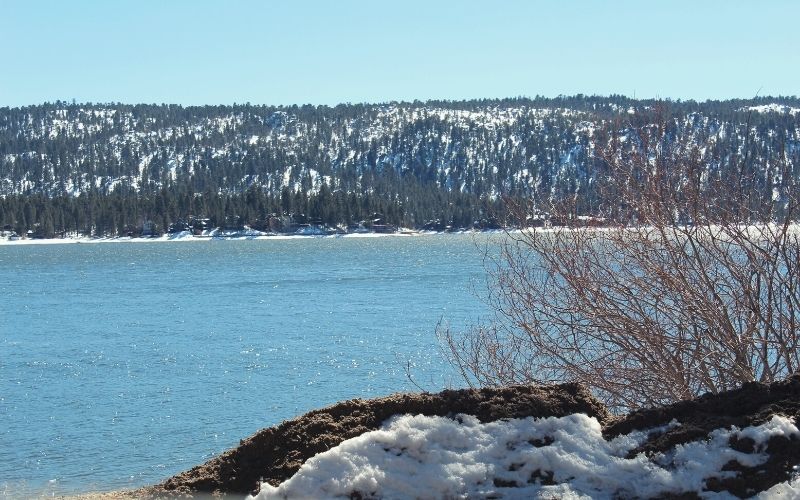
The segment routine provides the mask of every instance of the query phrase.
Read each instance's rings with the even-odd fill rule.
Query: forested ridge
[[[570,97],[313,106],[259,106],[255,105],[203,106],[102,104],[58,102],[19,108],[0,108],[0,228],[47,237],[72,234],[99,236],[140,233],[146,221],[152,221],[157,232],[193,217],[221,227],[232,220],[262,230],[289,230],[308,223],[344,228],[375,223],[391,226],[431,229],[504,226],[503,198],[526,199],[545,210],[549,203],[569,197],[577,199],[577,209],[585,215],[601,215],[604,200],[594,187],[607,168],[599,152],[612,141],[632,140],[649,127],[666,126],[668,141],[696,144],[709,175],[740,175],[745,161],[747,189],[759,190],[767,199],[794,186],[800,175],[800,98],[778,97],[704,102],[636,100],[620,96],[577,96]]]

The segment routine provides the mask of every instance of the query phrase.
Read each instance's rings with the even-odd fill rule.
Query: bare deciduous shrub
[[[496,313],[493,321],[461,332],[439,328],[446,353],[471,385],[583,381],[616,412],[667,403],[706,393],[728,390],[749,381],[772,382],[800,369],[800,248],[796,220],[798,201],[788,170],[781,165],[763,165],[759,175],[747,171],[745,158],[737,172],[719,171],[702,159],[699,148],[686,141],[676,145],[663,128],[641,131],[625,144],[612,137],[602,156],[607,168],[600,189],[605,204],[588,217],[578,215],[578,197],[549,209],[554,226],[510,232],[490,267],[489,301]],[[513,206],[521,221],[532,207]],[[780,174],[763,180],[764,169]]]

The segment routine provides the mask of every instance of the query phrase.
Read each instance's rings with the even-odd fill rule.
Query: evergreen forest
[[[544,211],[550,204],[570,198],[581,215],[601,215],[605,200],[595,187],[608,168],[601,153],[612,141],[633,143],[660,126],[662,141],[694,145],[710,175],[724,176],[740,171],[744,161],[748,164],[747,187],[765,195],[794,187],[800,176],[800,99],[791,96],[705,102],[636,100],[621,96],[581,96],[490,100],[406,102],[328,106],[266,106],[243,104],[220,106],[137,105],[56,102],[18,108],[0,108],[0,230],[47,238],[72,235],[103,236],[158,234],[176,227],[248,227],[265,232],[289,232],[310,225],[342,230],[401,228],[442,230],[464,228],[494,228],[513,224],[504,213],[506,200],[523,200]]]

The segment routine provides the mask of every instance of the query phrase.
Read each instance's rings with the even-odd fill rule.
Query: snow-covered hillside
[[[380,183],[410,181],[444,190],[483,194],[535,193],[546,196],[589,189],[595,174],[595,150],[607,145],[610,130],[625,135],[648,124],[666,121],[676,139],[685,138],[701,145],[713,168],[724,168],[750,147],[755,162],[766,166],[767,159],[782,155],[795,162],[800,143],[798,126],[800,103],[791,99],[743,106],[741,101],[659,104],[651,101],[577,96],[572,98],[489,101],[406,103],[320,107],[207,106],[203,107],[57,104],[0,110],[0,195],[20,194],[75,195],[95,189],[102,193],[119,189],[140,191],[178,184],[188,185],[195,191],[238,192],[254,184],[275,196],[285,189],[313,194],[322,186],[360,193]]]

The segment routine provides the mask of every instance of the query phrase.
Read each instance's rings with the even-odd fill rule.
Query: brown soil
[[[239,447],[230,450],[204,464],[177,475],[150,490],[151,495],[175,494],[196,492],[215,493],[249,493],[257,490],[262,480],[277,485],[291,477],[307,459],[338,445],[343,441],[379,428],[384,421],[396,414],[420,414],[432,416],[452,416],[462,413],[474,415],[483,422],[509,418],[564,416],[575,413],[584,413],[597,418],[602,423],[610,420],[610,415],[602,404],[592,397],[588,390],[576,383],[545,387],[517,386],[498,388],[450,390],[435,394],[400,394],[369,400],[348,400],[304,415],[258,432],[240,443]]]
[[[339,444],[345,440],[379,428],[384,421],[396,414],[421,414],[434,416],[453,416],[459,413],[471,414],[484,422],[507,418],[563,416],[579,412],[596,417],[604,426],[604,434],[608,438],[638,430],[650,429],[677,420],[681,425],[661,434],[654,434],[645,444],[630,453],[632,457],[641,452],[650,455],[671,450],[677,445],[706,438],[715,429],[736,426],[740,428],[764,423],[774,415],[784,415],[800,421],[800,374],[771,385],[752,383],[730,392],[702,397],[655,409],[640,410],[623,417],[613,418],[601,403],[594,399],[585,387],[575,384],[539,387],[519,386],[473,390],[451,390],[436,394],[399,394],[377,399],[345,401],[262,430],[240,443],[239,447],[228,451],[204,464],[177,475],[154,487],[136,491],[137,496],[185,496],[254,493],[262,480],[277,485],[291,477],[306,460]],[[768,462],[754,468],[747,468],[735,461],[726,464],[725,469],[738,472],[735,478],[722,480],[710,478],[705,485],[708,491],[727,491],[739,497],[746,497],[789,479],[794,467],[800,465],[800,441],[775,436],[767,444]],[[746,453],[756,453],[751,439],[741,439],[730,442],[733,448]],[[698,498],[695,493],[668,496],[668,498]]]

